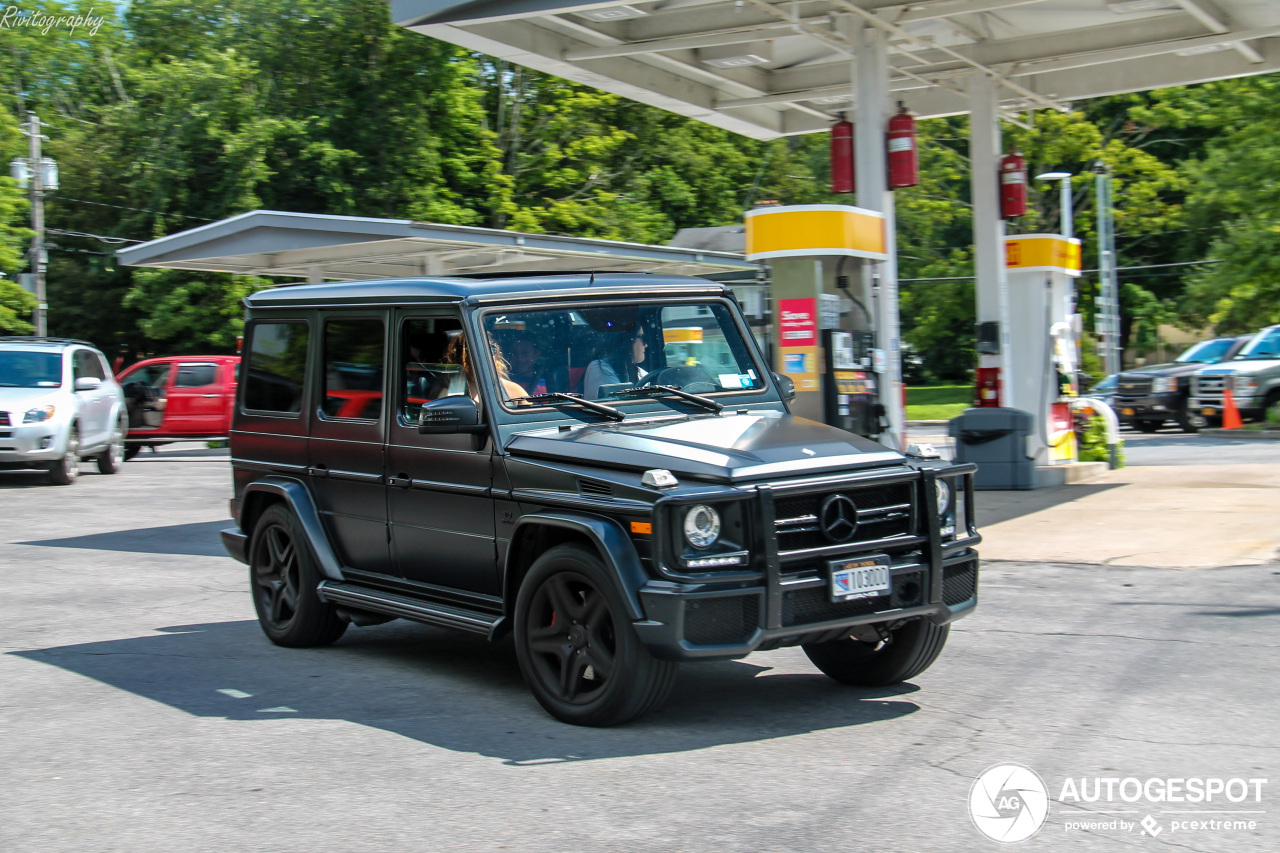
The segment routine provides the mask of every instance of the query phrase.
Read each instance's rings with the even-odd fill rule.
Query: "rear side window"
[[[359,318],[327,321],[325,325],[325,365],[323,414],[329,417],[377,420],[381,415],[385,351],[385,332],[382,320]]]
[[[208,386],[214,384],[216,377],[216,364],[179,364],[174,387],[179,388],[191,388]]]
[[[74,378],[80,378],[87,377],[105,380],[106,374],[102,361],[92,351],[81,349],[74,352]]]
[[[252,326],[243,403],[243,409],[297,415],[301,410],[309,340],[309,328],[305,322],[259,322]]]

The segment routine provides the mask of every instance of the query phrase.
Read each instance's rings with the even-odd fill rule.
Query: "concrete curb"
[[[1280,430],[1274,429],[1263,430],[1229,429],[1213,428],[1200,430],[1199,434],[1208,436],[1228,438],[1262,440],[1275,440],[1280,439]]]
[[[946,426],[951,422],[948,420],[913,420],[906,422],[908,429],[915,428],[938,427]]]

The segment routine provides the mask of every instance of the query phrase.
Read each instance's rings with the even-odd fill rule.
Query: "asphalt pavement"
[[[1262,851],[1280,850],[1280,711],[1277,707],[1280,564],[1189,570],[1011,561],[984,565],[979,610],[956,626],[939,662],[909,684],[878,690],[844,688],[815,671],[799,649],[783,649],[725,663],[686,665],[665,708],[629,726],[598,731],[561,725],[542,712],[523,685],[510,648],[404,621],[350,631],[330,649],[289,650],[268,643],[254,621],[245,568],[223,555],[218,541],[232,484],[225,454],[181,445],[138,457],[117,476],[87,474],[73,488],[44,487],[36,475],[0,474],[0,576],[0,851],[578,851],[964,851],[1010,849],[979,834],[968,808],[974,779],[990,766],[1014,761],[1034,770],[1048,787],[1049,815],[1026,849]],[[1260,802],[1063,801],[1064,788],[1097,779],[1264,779]],[[1131,463],[1148,454],[1233,456],[1233,464],[1275,465],[1271,446],[1213,447],[1174,435],[1134,438]],[[1190,820],[1239,822],[1241,828],[1179,829]]]

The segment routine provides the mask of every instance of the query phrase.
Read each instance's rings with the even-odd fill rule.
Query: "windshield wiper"
[[[687,401],[691,402],[718,413],[723,410],[724,406],[711,398],[687,392],[677,386],[667,385],[652,385],[613,392],[613,396],[630,397],[642,397],[655,396],[659,393],[669,393]]]
[[[615,421],[622,421],[627,416],[617,408],[586,399],[582,395],[578,394],[555,392],[541,394],[507,400],[504,402],[516,404],[523,403],[536,404],[574,403],[601,414]]]

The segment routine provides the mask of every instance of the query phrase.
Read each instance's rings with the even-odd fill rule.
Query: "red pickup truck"
[[[143,448],[179,441],[201,441],[224,440],[228,437],[238,381],[240,356],[178,356],[144,360],[131,366],[116,377],[125,394],[129,416],[125,458],[132,459]]]

